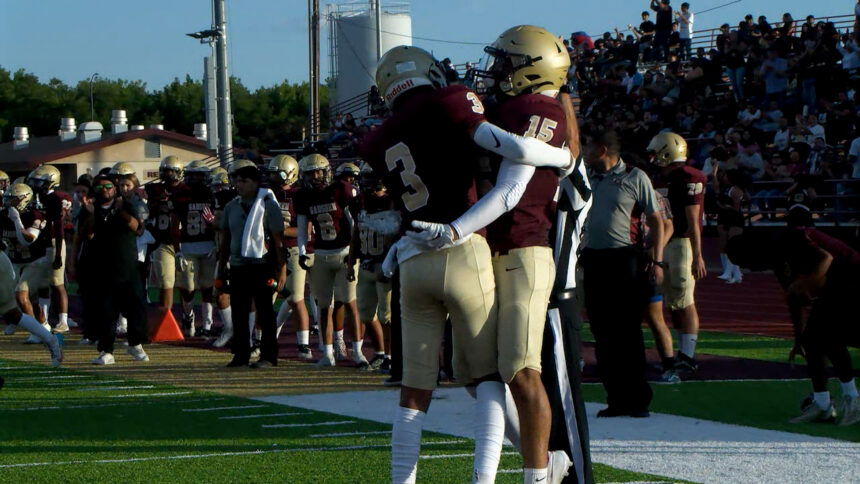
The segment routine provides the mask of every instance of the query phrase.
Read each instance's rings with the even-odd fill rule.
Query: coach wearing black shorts
[[[641,323],[647,303],[646,290],[649,275],[659,284],[662,277],[663,224],[655,192],[648,176],[642,171],[625,163],[620,157],[620,142],[615,132],[586,129],[583,156],[588,165],[593,197],[593,204],[585,226],[585,244],[581,259],[584,276],[585,305],[590,325],[595,338],[598,372],[607,394],[608,407],[598,413],[598,417],[632,416],[647,417],[652,392],[645,375],[646,367],[645,352]],[[637,211],[645,214],[652,239],[657,242],[651,247],[650,260],[632,243],[631,220]]]

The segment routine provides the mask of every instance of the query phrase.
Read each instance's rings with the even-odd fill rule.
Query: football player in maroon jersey
[[[271,159],[265,170],[268,175],[268,185],[273,192],[280,206],[285,223],[284,234],[284,249],[287,253],[288,277],[287,288],[288,294],[279,311],[276,319],[278,335],[288,320],[293,319],[297,337],[298,356],[302,359],[311,359],[313,355],[309,345],[310,323],[308,311],[304,300],[307,271],[299,265],[299,259],[297,239],[297,226],[298,218],[295,212],[294,198],[300,189],[294,186],[299,179],[299,163],[290,155],[279,155]]]
[[[356,301],[356,281],[348,279],[348,256],[354,222],[352,211],[357,192],[351,185],[341,181],[332,181],[331,167],[327,159],[320,154],[311,154],[302,158],[299,164],[304,186],[296,195],[294,199],[297,218],[299,262],[310,274],[312,292],[320,308],[321,330],[325,353],[317,364],[321,366],[333,366],[336,359],[347,359],[342,337],[335,338],[333,329],[333,302],[340,302],[344,304],[354,339],[352,360],[357,364],[367,363],[361,352],[359,341],[361,332]],[[314,233],[314,260],[312,266],[308,266],[309,259],[305,251],[308,238],[307,225],[309,221],[312,225]]]
[[[179,220],[176,214],[173,195],[188,189],[182,181],[184,166],[178,157],[171,155],[161,160],[159,167],[159,181],[145,185],[149,210],[149,216],[147,224],[158,246],[151,256],[153,272],[160,289],[160,302],[164,314],[171,309],[173,302],[173,292],[176,280],[175,267],[175,252],[174,241],[179,240]]]
[[[72,198],[64,192],[56,190],[60,183],[60,171],[52,165],[41,165],[28,176],[27,181],[33,190],[36,197],[36,206],[41,208],[46,218],[47,227],[39,236],[47,239],[48,255],[52,265],[52,275],[50,283],[58,306],[58,320],[54,332],[68,332],[68,297],[65,286],[65,245],[64,220],[71,208]],[[48,288],[39,289],[39,307],[47,320],[51,300]]]
[[[203,326],[200,336],[209,336],[213,321],[213,289],[216,264],[213,195],[207,184],[209,174],[211,170],[202,160],[194,160],[185,167],[185,183],[189,189],[174,193],[174,205],[180,226],[179,239],[173,242],[175,253],[177,284],[180,293],[183,312],[182,322],[188,336],[192,338],[196,334],[193,300],[195,289],[200,291],[202,303]]]
[[[698,370],[694,357],[697,338],[699,331],[699,319],[694,299],[695,281],[708,275],[702,253],[702,222],[705,186],[708,180],[700,170],[687,165],[687,145],[685,139],[675,133],[665,132],[657,135],[649,143],[648,150],[653,162],[661,168],[661,177],[655,184],[656,189],[668,199],[672,212],[674,231],[671,239],[665,248],[665,262],[669,265],[663,282],[666,306],[670,309],[673,325],[680,333],[676,370],[679,374],[689,374]]]
[[[391,281],[382,273],[382,263],[388,251],[396,240],[400,230],[400,215],[394,208],[394,203],[381,179],[375,175],[369,165],[363,164],[360,170],[360,189],[357,220],[357,230],[353,230],[353,240],[351,246],[348,267],[353,268],[356,261],[361,261],[357,279],[357,299],[360,321],[365,329],[369,328],[371,337],[375,346],[376,356],[362,369],[377,370],[384,366],[390,367],[390,362],[386,352],[390,339],[391,305]]]
[[[479,479],[491,479],[495,475],[502,438],[496,438],[497,418],[503,412],[504,392],[497,369],[495,285],[489,248],[483,236],[477,233],[454,241],[455,234],[424,230],[427,243],[446,238],[450,243],[443,250],[429,251],[411,238],[402,238],[391,249],[400,265],[404,365],[400,404],[392,432],[392,479],[395,483],[415,481],[422,425],[438,375],[438,351],[443,337],[446,314],[451,316],[455,345],[455,374],[459,382],[477,384],[476,455],[474,472]],[[517,162],[568,167],[574,164],[569,152],[534,139],[513,135],[485,121],[483,104],[477,94],[460,85],[447,86],[444,67],[425,50],[401,45],[384,54],[377,68],[376,81],[393,114],[382,126],[371,132],[360,148],[361,156],[383,177],[406,222],[421,220],[445,227],[476,202],[475,178],[478,172],[478,145]]]
[[[221,216],[226,205],[237,196],[236,190],[231,186],[229,174],[225,168],[217,167],[209,173],[208,184],[213,194],[213,212],[215,219],[213,224],[216,232],[216,247],[221,239],[219,234],[221,223]],[[217,279],[214,292],[216,299],[216,303],[222,323],[221,333],[217,339],[212,342],[213,347],[220,348],[226,346],[231,340],[233,333],[232,311],[230,304],[230,296],[225,287],[219,286]],[[223,268],[216,267],[216,279],[219,272],[223,275]]]

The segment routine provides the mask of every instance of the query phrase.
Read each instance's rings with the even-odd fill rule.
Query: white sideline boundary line
[[[184,412],[201,412],[214,411],[229,410],[240,409],[263,408],[268,406],[266,405],[247,405],[243,406],[236,406],[216,407],[196,408],[192,408],[180,409]]]
[[[142,385],[140,386],[124,386],[102,387],[89,387],[85,388],[73,389],[76,391],[114,391],[119,390],[142,389],[152,389],[156,387],[153,385]]]
[[[194,393],[190,391],[185,392],[173,392],[159,393],[137,394],[128,394],[107,396],[106,398],[123,398],[146,397],[153,397],[168,396],[188,394]]]
[[[359,422],[349,420],[351,421],[328,421],[312,423],[286,424],[265,424],[261,425],[261,428],[294,428],[301,427],[324,426],[339,425],[354,424]]]
[[[344,432],[340,433],[320,434],[312,434],[307,437],[314,438],[327,438],[332,437],[355,436],[378,435],[386,434],[390,435],[392,431],[388,430],[386,431],[378,431],[356,432]]]
[[[97,408],[121,406],[142,405],[157,403],[169,403],[167,402],[142,402],[131,402],[106,404],[84,405],[54,406],[33,407],[23,408],[12,408],[0,409],[3,411],[28,411],[51,410],[81,409],[90,408]],[[217,401],[226,399],[224,398],[215,398],[213,399],[205,399],[185,400],[172,403],[188,403],[204,401]]]
[[[217,418],[223,420],[248,419],[270,417],[294,416],[299,415],[311,415],[311,412],[292,412],[288,413],[261,414],[246,415],[234,416],[223,416]]]
[[[10,377],[9,380],[11,382],[37,382],[45,380],[54,379],[73,379],[90,378],[94,378],[94,375],[54,375],[50,376],[46,376],[37,378],[22,378]]]
[[[8,464],[0,464],[0,469],[7,468],[38,467],[59,465],[92,464],[105,464],[122,463],[143,462],[165,460],[177,460],[219,457],[227,457],[249,455],[258,455],[282,453],[305,452],[334,451],[390,448],[390,444],[379,444],[377,445],[364,445],[329,447],[296,448],[248,451],[201,454],[193,454],[119,459],[85,460],[54,462],[43,462]],[[422,442],[422,445],[445,445],[462,443],[467,441],[461,439],[454,440]]]
[[[83,382],[76,382],[54,383],[48,383],[46,386],[54,387],[59,386],[70,386],[86,384],[89,385],[104,385],[109,384],[124,383],[126,380],[107,380],[105,381]]]

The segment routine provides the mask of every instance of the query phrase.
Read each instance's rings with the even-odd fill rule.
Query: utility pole
[[[309,18],[309,77],[310,99],[310,114],[308,130],[310,141],[317,141],[320,131],[320,103],[319,99],[320,69],[320,49],[319,45],[320,35],[320,25],[319,0],[308,0]]]
[[[232,133],[230,91],[228,67],[227,38],[225,6],[225,0],[213,0],[214,23],[213,30],[217,32],[216,43],[216,82],[218,114],[218,153],[221,166],[227,165],[229,155],[232,150]]]
[[[381,58],[383,54],[382,49],[382,23],[381,0],[371,0],[371,6],[374,13],[374,18],[376,26],[375,30],[376,36],[376,43],[377,61]]]

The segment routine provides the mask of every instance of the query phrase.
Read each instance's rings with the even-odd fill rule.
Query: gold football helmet
[[[184,167],[179,157],[171,155],[162,159],[159,166],[159,178],[164,181],[174,181],[179,180],[183,177]],[[170,171],[174,171],[175,175],[171,176],[169,174]]]
[[[659,166],[664,167],[677,162],[687,162],[687,144],[683,137],[673,132],[662,132],[653,137],[648,146],[647,149],[652,158],[652,162]]]
[[[34,196],[32,188],[28,185],[24,183],[15,183],[3,194],[3,202],[5,207],[15,207],[19,212],[25,210],[32,200]]]
[[[51,190],[59,186],[60,182],[60,171],[55,166],[49,165],[41,165],[27,176],[27,180],[28,184],[35,189],[44,190]]]
[[[192,160],[185,168],[185,173],[202,173],[207,174],[211,172],[211,168],[202,160]]]
[[[118,162],[112,167],[110,171],[110,175],[121,176],[135,175],[136,173],[134,167],[131,163],[127,162]]]
[[[335,178],[339,178],[343,176],[351,176],[355,178],[360,175],[360,168],[356,165],[350,162],[346,162],[339,165],[335,170]]]
[[[302,176],[303,182],[307,187],[318,188],[322,188],[330,184],[332,180],[332,175],[330,163],[324,156],[314,153],[306,156],[301,159],[299,163],[299,168]],[[318,178],[312,175],[314,171],[323,171],[323,176]]]
[[[404,92],[416,87],[428,85],[437,88],[443,87],[447,85],[444,67],[427,51],[417,47],[402,45],[393,48],[384,54],[378,63],[376,73],[376,83],[379,91],[390,108],[397,97]]]
[[[281,154],[272,158],[267,166],[265,172],[272,174],[278,174],[281,180],[284,185],[292,185],[299,179],[299,164],[292,156]]]
[[[506,95],[513,96],[521,94],[537,93],[549,90],[559,90],[567,81],[567,73],[571,64],[567,49],[557,37],[543,28],[527,25],[521,25],[505,30],[491,46],[485,47],[484,51],[491,56],[487,68],[477,75],[487,78],[484,85]]]
[[[233,176],[236,171],[242,168],[249,167],[256,167],[255,163],[249,160],[245,159],[241,159],[233,161],[229,164],[228,171],[229,176]]]
[[[0,193],[8,187],[10,182],[10,178],[8,174],[4,171],[0,170]]]

